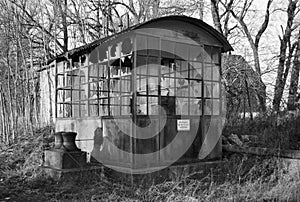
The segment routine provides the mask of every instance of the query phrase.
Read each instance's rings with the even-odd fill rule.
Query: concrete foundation
[[[57,169],[64,169],[81,168],[86,166],[86,152],[79,151],[73,152],[67,152],[56,150],[48,150],[46,151],[45,152],[45,161],[44,166],[49,167],[51,167]]]
[[[45,156],[45,161],[43,167],[47,175],[54,178],[58,179],[62,177],[63,175],[67,175],[67,173],[71,174],[83,172],[82,171],[87,168],[86,162],[87,162],[86,156],[87,156],[86,152],[78,151],[72,152],[68,152],[60,150],[47,150],[44,152]]]

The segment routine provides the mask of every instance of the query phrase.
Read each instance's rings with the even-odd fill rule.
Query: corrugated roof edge
[[[47,64],[49,64],[55,60],[62,60],[67,57],[85,53],[89,52],[105,41],[116,37],[133,30],[141,28],[145,25],[148,24],[158,21],[165,20],[175,20],[187,22],[199,27],[205,30],[209,33],[215,36],[216,36],[216,38],[223,46],[222,52],[232,51],[233,49],[232,47],[223,35],[216,30],[212,27],[203,21],[199,19],[194,18],[182,15],[183,16],[173,15],[169,15],[171,16],[166,16],[152,19],[148,21],[132,26],[120,32],[104,38],[100,39],[97,40],[90,43],[71,50],[66,53],[63,53],[52,59],[48,60]]]

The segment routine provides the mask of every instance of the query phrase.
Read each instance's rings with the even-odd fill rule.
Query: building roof
[[[55,60],[62,60],[67,57],[84,54],[84,53],[92,51],[95,48],[104,42],[108,41],[121,35],[129,32],[135,30],[142,28],[146,25],[160,21],[174,20],[186,22],[198,27],[206,31],[215,37],[222,45],[222,52],[225,52],[233,50],[232,46],[230,45],[224,36],[212,27],[203,21],[199,19],[194,18],[185,16],[180,16],[170,15],[172,16],[167,16],[153,19],[136,25],[130,27],[120,32],[104,38],[96,40],[91,43],[73,49],[65,53],[59,55],[55,58],[48,60],[48,64]]]

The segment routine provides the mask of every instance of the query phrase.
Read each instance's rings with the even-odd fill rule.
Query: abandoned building
[[[112,167],[133,168],[156,167],[170,163],[187,163],[199,160],[207,160],[220,158],[222,153],[220,139],[213,145],[213,149],[206,152],[205,136],[210,126],[212,133],[220,133],[219,128],[214,125],[219,119],[223,110],[221,91],[221,54],[233,49],[221,34],[203,21],[193,18],[182,16],[169,16],[155,19],[129,28],[121,32],[93,42],[65,53],[50,61],[47,67],[40,71],[41,85],[41,116],[45,123],[55,122],[55,132],[77,132],[76,145],[82,151],[87,152],[87,162],[98,162]],[[208,153],[204,157],[199,156],[201,152]]]

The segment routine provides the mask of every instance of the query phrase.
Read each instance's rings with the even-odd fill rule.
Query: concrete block
[[[46,150],[45,153],[45,159],[44,166],[46,167],[58,169],[66,169],[81,168],[86,166],[86,161],[87,163],[86,156],[86,152],[79,151],[75,152],[68,152],[56,150]]]

